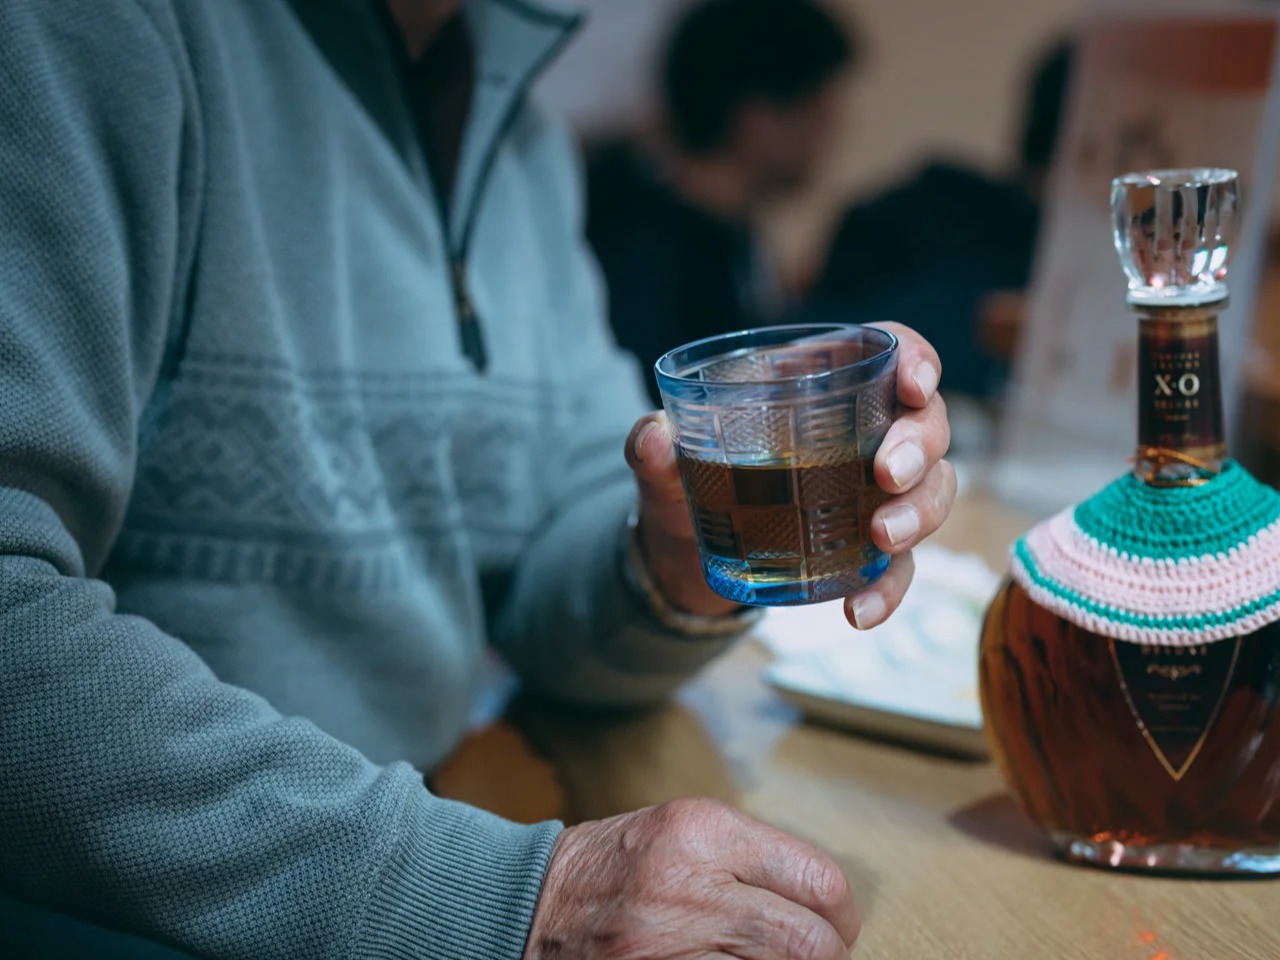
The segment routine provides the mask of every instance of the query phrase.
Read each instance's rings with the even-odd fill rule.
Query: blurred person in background
[[[587,707],[657,704],[749,627],[752,615],[705,586],[666,421],[649,410],[633,363],[613,346],[581,225],[581,204],[568,137],[524,96],[531,79],[573,32],[573,17],[514,0],[35,0],[0,4],[0,957],[337,959],[580,960],[601,955],[844,960],[859,926],[849,886],[829,856],[712,801],[685,801],[574,826],[516,824],[428,792],[422,778],[454,750],[467,726],[488,645],[498,649],[531,692]],[[879,582],[848,601],[846,616],[866,628],[895,609],[912,575],[910,549],[944,520],[956,492],[936,353],[900,327],[899,415],[877,455],[876,479],[890,495],[872,522],[873,538],[895,558]],[[685,178],[703,184],[726,132],[754,158],[723,204],[778,192],[805,172],[768,145],[816,136],[822,104],[795,112],[796,88],[783,85],[748,113],[701,110],[685,120],[707,149]],[[823,62],[843,59],[829,39]]]
[[[846,28],[815,0],[706,0],[691,7],[676,24],[660,61],[660,133],[647,142],[618,142],[596,146],[589,164],[588,236],[606,279],[610,317],[618,345],[639,357],[653,403],[660,402],[651,367],[661,354],[687,341],[783,320],[788,305],[772,263],[754,228],[763,209],[802,193],[812,182],[829,150],[837,127],[839,83],[843,73],[857,62],[858,46]]]
[[[1006,291],[1021,291],[1030,280],[1048,173],[1057,144],[1069,80],[1072,44],[1062,41],[1037,60],[1026,87],[1014,169],[1005,177],[994,177],[960,163],[932,160],[907,180],[867,200],[854,204],[841,220],[816,283],[802,310],[805,319],[868,322],[891,319],[911,326],[935,344],[946,366],[948,391],[984,397],[997,385],[1009,357],[992,354],[982,328],[989,312],[1000,312],[995,323],[1008,324],[1003,314],[1020,308],[1020,296],[998,296]]]

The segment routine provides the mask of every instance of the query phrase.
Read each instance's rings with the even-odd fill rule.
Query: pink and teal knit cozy
[[[1141,643],[1182,646],[1243,636],[1280,619],[1280,493],[1260,483],[1235,462],[1228,462],[1220,474],[1202,486],[1155,488],[1130,475],[1120,478],[1090,499],[1036,526],[1012,548],[1012,575],[1034,601],[1080,627],[1106,637]]]

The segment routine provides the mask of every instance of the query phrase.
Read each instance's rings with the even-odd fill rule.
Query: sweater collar
[[[464,8],[476,49],[476,86],[463,142],[451,213],[450,232],[459,244],[465,246],[472,228],[478,197],[497,149],[530,85],[565,45],[582,21],[581,15],[525,0],[467,0]]]
[[[487,177],[505,137],[530,86],[572,35],[582,20],[580,14],[528,0],[465,0],[463,8],[476,57],[475,82],[449,206],[447,230],[451,257],[455,262],[465,256]],[[323,8],[352,18],[350,23],[383,34],[380,22],[384,0],[288,0],[297,7]],[[312,35],[325,53],[335,32],[331,29],[321,36]],[[411,140],[391,122],[389,136]],[[380,106],[366,102],[365,109],[376,113]],[[425,169],[417,172],[426,179]]]

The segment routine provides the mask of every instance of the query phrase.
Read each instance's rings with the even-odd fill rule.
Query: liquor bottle
[[[1138,444],[1134,470],[1086,501],[1035,527],[1012,548],[1011,575],[987,613],[980,652],[981,700],[994,754],[1014,794],[1067,859],[1118,868],[1195,873],[1280,873],[1280,496],[1227,457],[1218,371],[1217,316],[1227,302],[1226,273],[1238,222],[1238,184],[1234,170],[1194,169],[1131,174],[1113,182],[1114,240],[1129,281],[1128,303],[1138,316]]]

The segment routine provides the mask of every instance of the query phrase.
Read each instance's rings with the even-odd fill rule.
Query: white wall
[[[657,55],[673,17],[687,0],[557,0],[557,5],[584,11],[588,17],[572,42],[540,81],[538,94],[588,135],[614,135],[634,124],[652,107],[654,90],[652,74]]]

